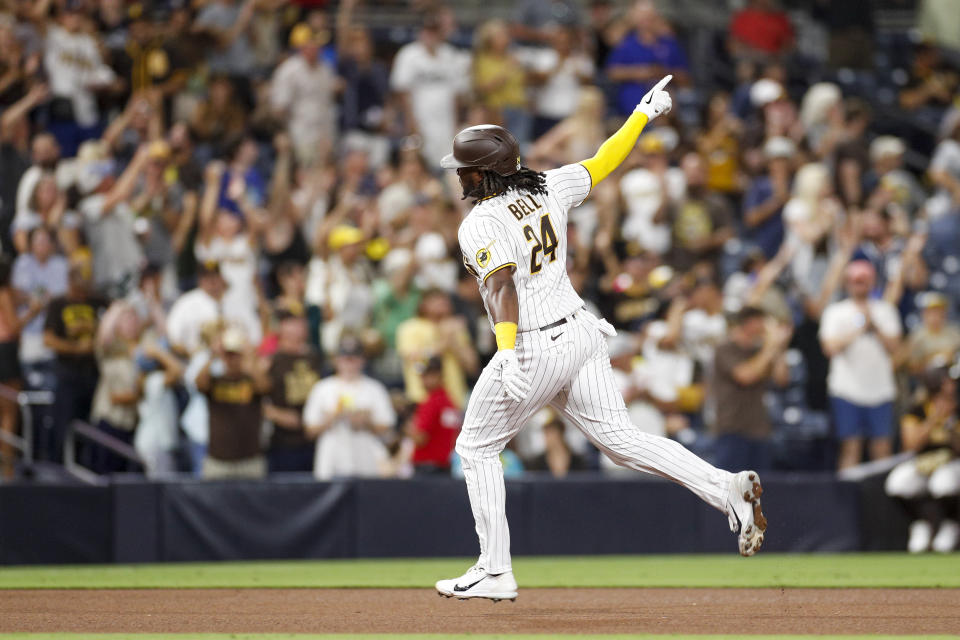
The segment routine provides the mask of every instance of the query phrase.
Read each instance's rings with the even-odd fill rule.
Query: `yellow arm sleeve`
[[[515,348],[518,326],[515,322],[497,322],[494,327],[498,350],[513,349]]]
[[[627,157],[633,148],[648,119],[645,114],[634,111],[622,127],[603,143],[593,157],[581,162],[591,176],[592,186],[596,186],[619,166]]]

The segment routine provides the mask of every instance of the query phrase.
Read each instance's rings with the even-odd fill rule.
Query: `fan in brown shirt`
[[[264,405],[264,416],[274,425],[268,455],[269,472],[312,472],[314,463],[315,451],[314,438],[308,436],[303,427],[302,414],[304,406],[312,388],[321,377],[323,362],[321,355],[309,345],[307,322],[304,316],[281,311],[278,315],[278,345],[270,366],[271,389]]]
[[[263,478],[266,474],[266,463],[263,455],[262,430],[262,396],[269,388],[269,381],[262,366],[258,364],[242,330],[229,326],[222,336],[220,348],[214,351],[221,357],[213,357],[197,376],[197,388],[208,397],[210,427],[207,457],[202,471],[205,478]]]
[[[770,419],[763,398],[771,378],[782,387],[790,375],[783,357],[792,335],[791,327],[770,323],[761,309],[749,307],[739,312],[730,331],[730,339],[716,349],[711,391],[716,409],[716,415],[712,430],[717,436],[717,466],[724,468],[762,468],[770,466],[765,445],[771,429]]]

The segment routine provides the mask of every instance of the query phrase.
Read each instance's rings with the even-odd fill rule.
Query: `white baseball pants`
[[[890,473],[885,481],[885,492],[890,496],[908,499],[913,499],[928,496],[937,499],[960,494],[960,460],[953,460],[941,466],[928,475],[921,473],[917,468],[915,460],[911,459],[897,465]]]
[[[469,399],[463,427],[455,446],[461,460],[480,544],[479,564],[489,573],[496,574],[511,570],[510,542],[505,510],[505,492],[500,453],[532,415],[548,404],[579,428],[595,446],[621,466],[665,477],[689,489],[709,504],[725,513],[731,473],[711,466],[675,441],[645,433],[630,422],[626,407],[613,379],[605,338],[598,328],[598,320],[587,311],[578,311],[564,324],[552,329],[527,331],[518,334],[516,350],[520,365],[531,381],[531,392],[523,402],[517,403],[504,396],[497,372],[484,369]]]

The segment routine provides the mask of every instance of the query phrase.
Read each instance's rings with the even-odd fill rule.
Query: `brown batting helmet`
[[[445,156],[441,161],[441,167],[448,169],[455,169],[470,167],[489,170],[502,176],[508,176],[516,173],[520,170],[519,144],[513,135],[507,130],[499,126],[486,124],[466,128],[455,136],[453,144],[453,153]]]

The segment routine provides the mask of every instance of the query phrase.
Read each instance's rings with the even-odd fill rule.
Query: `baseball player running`
[[[457,170],[465,198],[475,198],[475,205],[458,230],[465,267],[477,278],[499,349],[480,376],[470,398],[456,450],[460,456],[480,545],[479,561],[462,576],[435,583],[440,595],[459,598],[516,599],[517,585],[512,572],[503,473],[499,457],[505,446],[534,413],[548,404],[583,431],[592,443],[620,465],[664,477],[679,483],[728,516],[732,532],[739,532],[739,553],[752,556],[762,545],[767,524],[759,505],[762,490],[758,475],[751,470],[733,474],[713,467],[674,441],[646,434],[632,423],[612,376],[605,337],[615,335],[614,327],[584,310],[584,304],[569,281],[566,270],[568,211],[585,200],[592,189],[626,159],[647,122],[672,109],[671,96],[663,89],[672,77],[667,75],[645,96],[623,126],[589,159],[540,174],[520,165],[518,141],[505,129],[487,124],[463,129],[454,139],[453,152],[442,159],[442,167]]]

